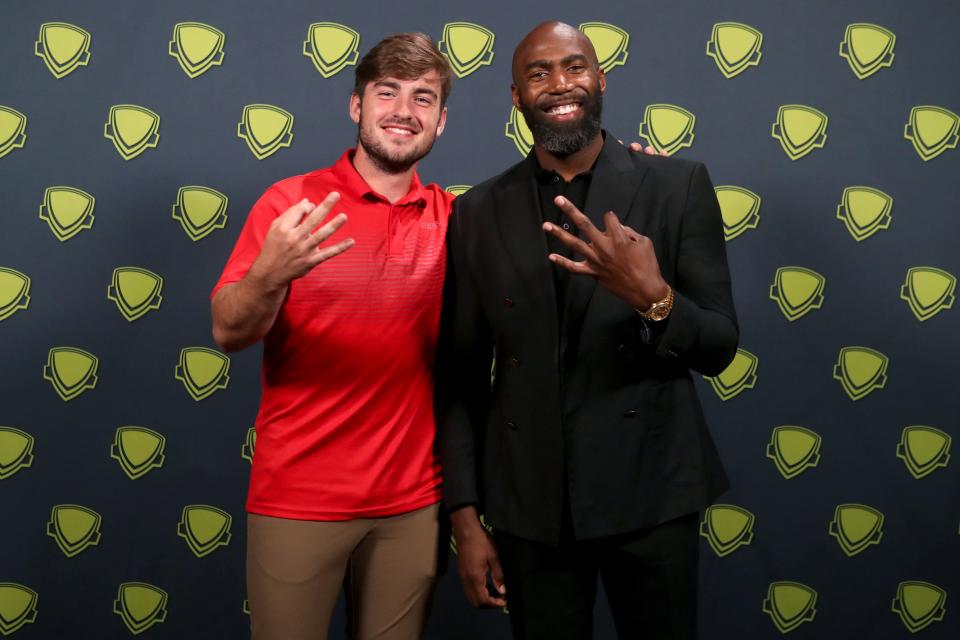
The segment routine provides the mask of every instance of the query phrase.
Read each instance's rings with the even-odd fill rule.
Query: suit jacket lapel
[[[547,258],[548,252],[545,232],[542,228],[542,217],[536,187],[533,158],[529,156],[526,160],[515,166],[506,180],[493,193],[498,231],[517,275],[525,289],[533,311],[533,321],[549,328],[555,337],[559,334],[556,297],[551,263]]]
[[[592,222],[601,232],[605,230],[604,215],[607,211],[613,211],[623,225],[628,225],[634,199],[647,170],[637,168],[629,156],[630,152],[611,135],[607,133],[604,145],[595,165],[583,213],[589,217]],[[598,283],[594,277],[571,274],[566,294],[563,324],[564,336],[561,345],[561,351],[565,351],[568,346],[580,342],[575,339],[571,342],[570,338],[579,335],[585,313]]]

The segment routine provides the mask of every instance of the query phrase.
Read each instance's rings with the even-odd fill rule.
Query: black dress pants
[[[573,540],[567,525],[559,547],[545,545],[495,531],[495,542],[505,577],[508,608],[515,640],[590,640],[593,632],[593,613],[598,575],[603,581],[619,638],[623,640],[694,640],[697,635],[696,605],[697,601],[698,514],[694,513],[651,528],[616,536],[580,541]]]

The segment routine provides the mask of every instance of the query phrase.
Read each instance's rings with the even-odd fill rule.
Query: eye
[[[416,98],[417,102],[426,106],[428,106],[432,104],[432,100],[428,97],[424,96],[420,96]]]
[[[548,74],[544,71],[535,71],[528,77],[532,80],[537,80],[545,78]]]
[[[585,66],[584,65],[576,64],[578,65],[573,65],[568,68],[568,70],[575,73],[579,73],[585,70]]]

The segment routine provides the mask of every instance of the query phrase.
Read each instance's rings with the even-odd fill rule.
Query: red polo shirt
[[[292,282],[288,296],[264,342],[262,401],[256,421],[257,438],[247,503],[248,512],[279,517],[314,520],[339,520],[396,515],[436,503],[440,498],[439,464],[434,455],[433,373],[445,263],[445,234],[453,197],[434,184],[423,186],[415,174],[409,193],[394,205],[371,189],[352,165],[353,150],[349,150],[331,167],[283,180],[270,187],[253,207],[214,292],[226,284],[241,280],[257,256],[271,221],[304,197],[317,204],[332,190],[342,195],[330,217],[342,210],[349,219],[322,247],[351,236],[357,243],[348,251],[320,264],[307,275]]]

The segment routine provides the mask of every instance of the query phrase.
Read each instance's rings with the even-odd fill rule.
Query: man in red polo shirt
[[[382,40],[359,63],[349,113],[359,129],[357,149],[346,151],[333,166],[283,180],[270,187],[253,207],[212,297],[213,337],[224,350],[234,351],[264,339],[263,394],[256,422],[257,442],[248,496],[247,582],[254,639],[325,639],[339,588],[346,584],[350,624],[355,638],[415,638],[423,633],[436,572],[440,473],[434,453],[433,369],[445,264],[444,240],[453,197],[435,185],[422,185],[415,168],[444,129],[451,70],[430,39],[422,34],[402,34]]]

